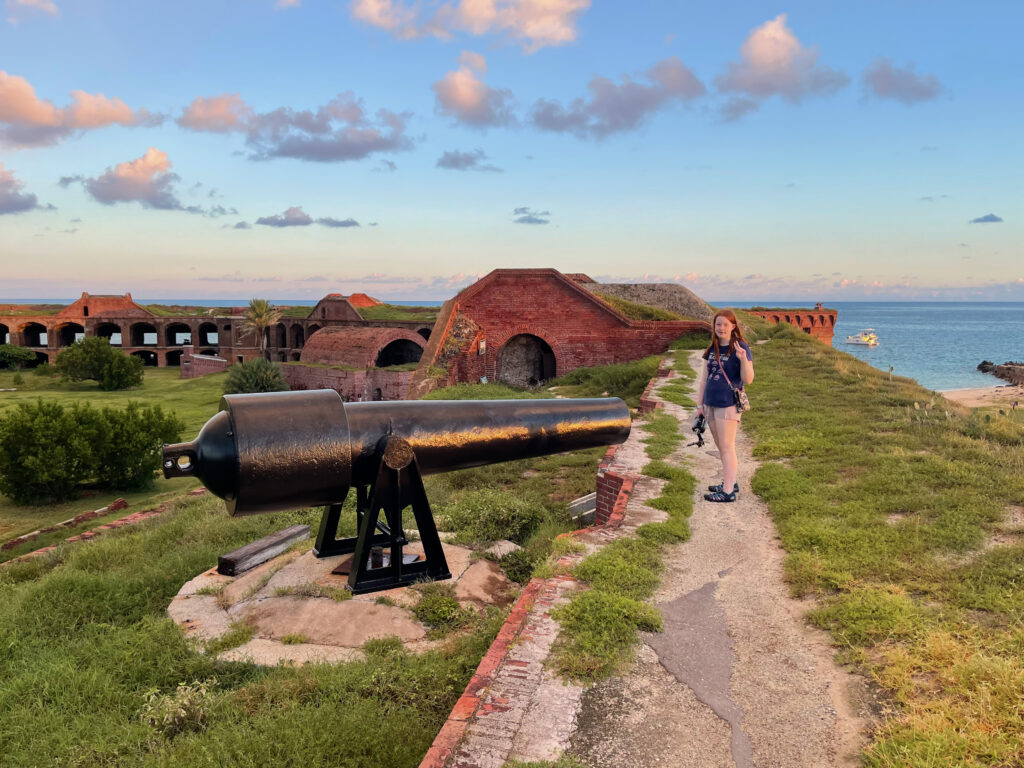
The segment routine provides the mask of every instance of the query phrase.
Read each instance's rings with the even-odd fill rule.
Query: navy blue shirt
[[[714,407],[726,407],[734,405],[734,397],[732,393],[732,389],[724,376],[714,353],[709,351],[705,353],[707,373],[704,395],[704,404]],[[741,376],[741,365],[739,357],[735,354],[729,355],[729,346],[720,346],[719,351],[722,365],[733,386],[738,389],[743,389],[743,382]],[[745,350],[752,361],[752,356],[750,348],[745,342],[739,342],[740,346]]]

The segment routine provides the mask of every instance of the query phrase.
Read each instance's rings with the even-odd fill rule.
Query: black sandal
[[[724,482],[717,484],[708,486],[708,491],[713,492],[724,492]],[[738,493],[739,489],[738,482],[734,484],[733,493]]]
[[[717,491],[712,493],[708,493],[704,495],[705,500],[712,502],[735,502],[737,497],[737,492],[725,493],[722,491]]]

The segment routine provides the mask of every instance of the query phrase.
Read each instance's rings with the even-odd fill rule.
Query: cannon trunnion
[[[334,389],[299,392],[229,395],[222,398],[221,411],[207,422],[193,442],[163,446],[164,477],[194,476],[226,503],[230,515],[242,515],[325,505],[314,550],[318,558],[354,552],[348,583],[353,592],[366,592],[406,585],[426,578],[438,580],[450,577],[421,478],[430,474],[623,442],[631,431],[628,407],[619,398],[473,401],[405,401],[345,403]],[[403,562],[402,548],[408,542],[402,527],[402,511],[411,506],[425,553],[422,562]],[[352,485],[357,491],[358,536],[336,539],[342,504]],[[376,547],[390,548],[390,564],[371,568],[370,551]]]

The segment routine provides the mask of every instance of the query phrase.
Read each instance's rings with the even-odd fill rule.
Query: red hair
[[[719,348],[719,342],[716,334],[714,328],[715,321],[720,317],[724,317],[734,325],[730,337],[728,347],[730,355],[737,348],[740,342],[745,342],[736,316],[732,310],[728,309],[724,309],[717,311],[712,320],[711,326],[711,338],[710,343],[703,356],[707,360],[713,351],[717,362],[721,363]]]

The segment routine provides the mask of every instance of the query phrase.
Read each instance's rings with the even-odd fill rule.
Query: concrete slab
[[[456,598],[464,605],[468,603],[480,607],[491,605],[505,606],[511,603],[515,596],[515,586],[506,576],[498,564],[487,560],[477,560],[470,565],[455,585]]]
[[[273,597],[245,603],[239,607],[238,616],[256,627],[259,636],[266,639],[279,639],[287,635],[304,635],[310,643],[356,648],[370,639],[397,636],[404,642],[422,639],[426,636],[426,629],[412,618],[407,609],[352,600],[337,602],[328,598]]]
[[[206,642],[222,635],[230,630],[231,618],[220,606],[215,595],[177,595],[168,607],[168,616],[184,629],[186,637],[193,638]]]

